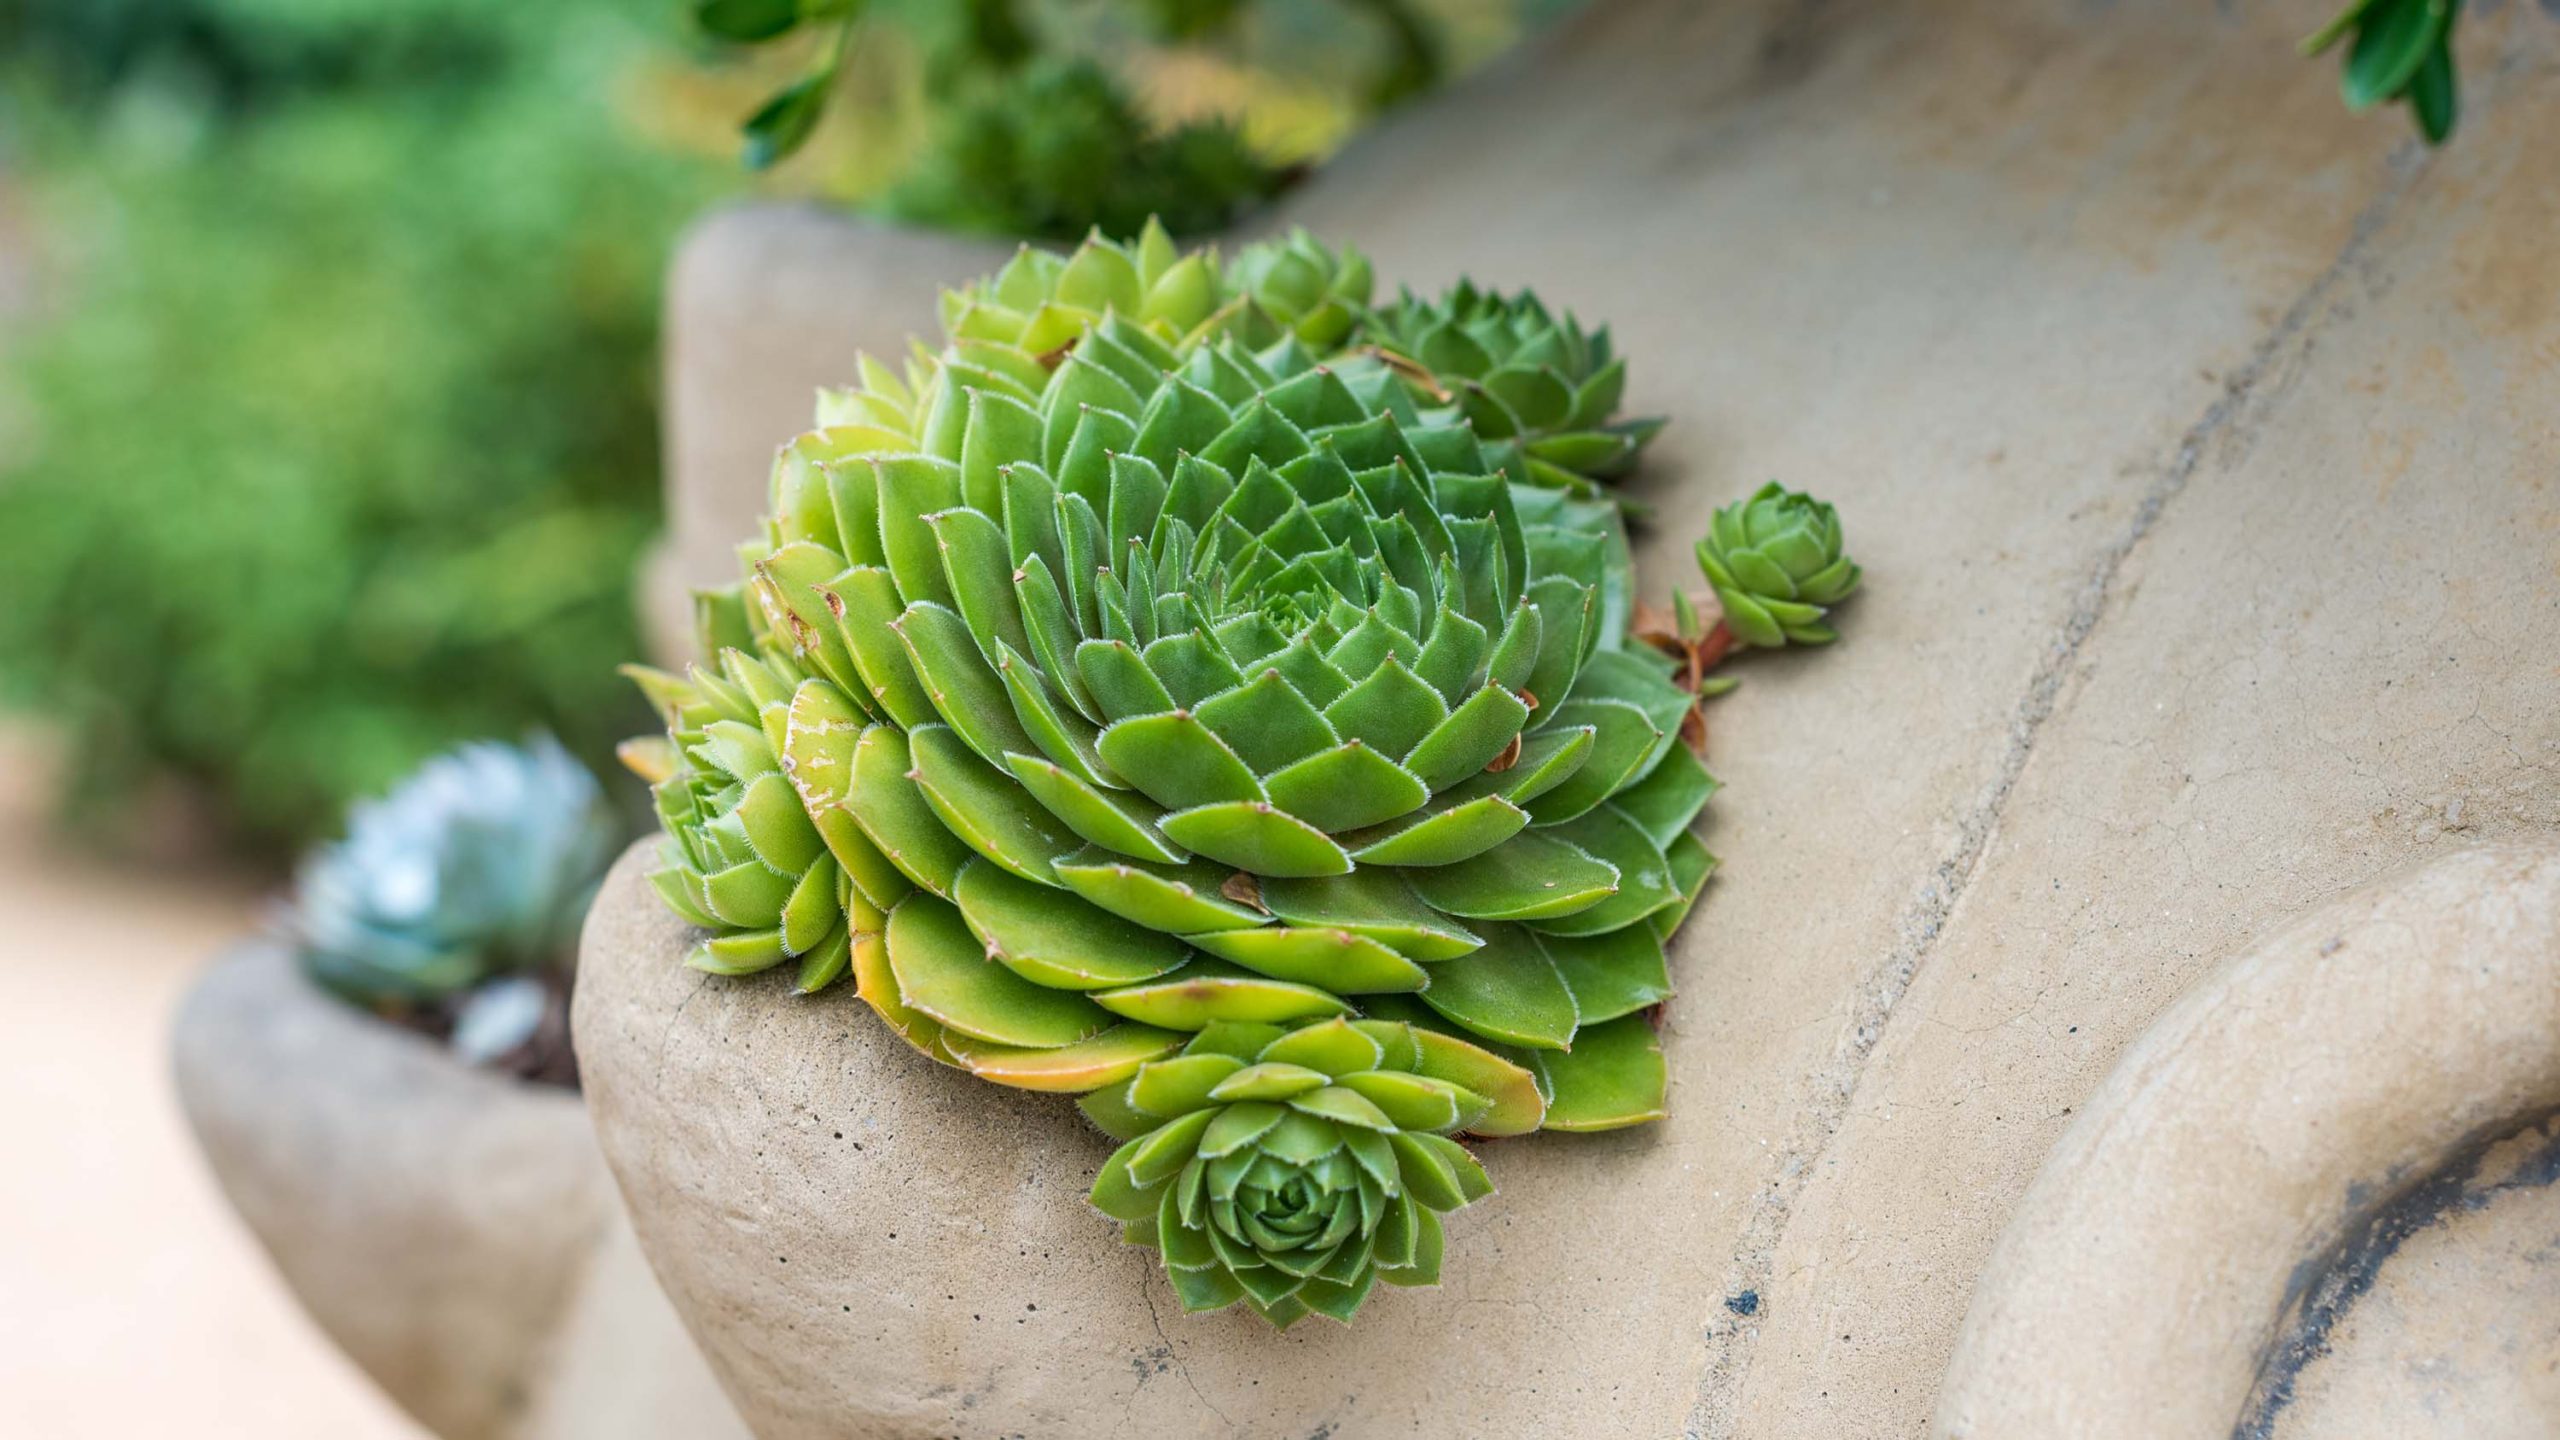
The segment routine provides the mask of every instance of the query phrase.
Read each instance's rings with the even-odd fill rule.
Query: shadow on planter
[[[174,1072],[183,1108],[217,1179],[309,1313],[397,1404],[445,1440],[726,1440],[746,1434],[647,1273],[576,1094],[470,1069],[418,1034],[373,1019],[310,986],[281,947],[252,942],[221,956],[191,988],[174,1026]]]

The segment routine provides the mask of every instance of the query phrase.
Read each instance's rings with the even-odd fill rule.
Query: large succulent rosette
[[[704,605],[706,640],[723,658],[686,678],[644,673],[674,738],[658,788],[671,839],[659,886],[671,905],[710,933],[693,962],[732,972],[796,961],[804,989],[845,970],[887,1023],[932,1058],[1013,1087],[1080,1093],[1128,1086],[1198,1038],[1323,1028],[1463,1057],[1463,1124],[1482,1134],[1609,1128],[1662,1113],[1663,1063],[1644,1012],[1670,994],[1663,947],[1714,863],[1688,828],[1714,784],[1676,735],[1692,701],[1669,661],[1626,637],[1627,551],[1616,508],[1521,482],[1501,470],[1465,421],[1417,409],[1404,382],[1378,365],[1322,365],[1293,332],[1252,349],[1247,326],[1156,306],[1151,314],[1124,314],[1125,293],[1052,345],[1067,277],[1089,248],[1038,281],[991,282],[953,313],[986,320],[898,373],[867,363],[859,386],[822,401],[822,425],[784,449],[749,581]],[[1262,1245],[1275,1235],[1313,1244],[1292,1208],[1368,1194],[1293,1121],[1292,1145],[1264,1171],[1255,1222],[1212,1232]],[[1335,1291],[1258,1288],[1220,1251],[1235,1286],[1276,1319],[1289,1295],[1324,1313],[1348,1313]],[[1142,313],[1178,263],[1131,257]]]

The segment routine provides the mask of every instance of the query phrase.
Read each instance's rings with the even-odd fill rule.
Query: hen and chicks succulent
[[[1374,1279],[1416,1284],[1438,1273],[1439,1214],[1490,1188],[1452,1134],[1611,1129],[1664,1114],[1666,1072],[1647,1012],[1671,995],[1664,948],[1716,863],[1690,827],[1716,785],[1681,737],[1697,678],[1630,629],[1633,582],[1622,509],[1596,481],[1623,474],[1657,423],[1614,415],[1625,372],[1603,332],[1471,289],[1372,310],[1368,262],[1297,233],[1237,256],[1182,255],[1153,226],[1135,241],[1023,256],[943,301],[944,343],[821,398],[821,426],[784,447],[741,584],[702,598],[706,661],[684,676],[634,669],[668,722],[668,740],[633,747],[670,837],[657,888],[704,935],[689,963],[727,975],[791,964],[804,992],[846,976],[891,1029],[929,1057],[1007,1086],[1086,1095],[1086,1113],[1124,1141],[1094,1200],[1162,1252],[1187,1307],[1244,1302],[1282,1325],[1312,1311],[1347,1320]],[[1797,593],[1756,597],[1734,632],[1757,644],[1760,615],[1803,633],[1855,578],[1799,574],[1800,545],[1745,517],[1733,583],[1787,578]]]

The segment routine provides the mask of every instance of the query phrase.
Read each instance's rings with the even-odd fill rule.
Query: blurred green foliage
[[[172,775],[203,787],[246,835],[297,842],[455,739],[548,726],[592,761],[645,720],[612,667],[640,649],[630,590],[635,558],[656,524],[655,320],[662,254],[676,224],[723,185],[719,167],[652,148],[620,117],[635,64],[679,17],[600,0],[0,0],[0,97],[13,149],[0,159],[0,185],[36,243],[35,303],[0,324],[0,687],[72,740],[72,815],[101,820],[147,780]]]
[[[1096,228],[1131,235],[1152,215],[1180,234],[1219,228],[1281,187],[1289,174],[1252,152],[1233,125],[1213,119],[1161,126],[1142,113],[1120,76],[1059,41],[1021,0],[692,0],[693,19],[706,40],[728,46],[790,45],[810,52],[793,78],[766,98],[741,124],[745,163],[762,170],[794,154],[813,138],[854,51],[886,40],[913,57],[927,114],[926,136],[873,201],[884,213],[932,227],[1071,241]],[[1139,8],[1148,26],[1182,38],[1231,22],[1234,3],[1149,0]],[[1083,16],[1088,27],[1108,12]]]
[[[1071,239],[1097,228],[1109,235],[1135,235],[1152,216],[1178,235],[1214,231],[1278,186],[1282,175],[1252,152],[1232,126],[1203,121],[1158,134],[1111,80],[1090,63],[1052,56],[969,90],[939,115],[931,141],[917,163],[879,198],[878,209],[915,223],[1009,235]]]

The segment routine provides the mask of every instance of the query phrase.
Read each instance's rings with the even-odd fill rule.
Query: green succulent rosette
[[[1373,271],[1367,259],[1350,246],[1335,251],[1298,227],[1284,237],[1245,247],[1227,269],[1224,279],[1225,293],[1244,310],[1236,329],[1250,343],[1267,343],[1285,334],[1321,356],[1337,352],[1352,337],[1367,309],[1373,287]]]
[[[1661,1114],[1661,1061],[1641,1012],[1669,994],[1661,946],[1713,864],[1687,828],[1713,783],[1674,737],[1692,697],[1609,616],[1628,579],[1616,512],[1499,476],[1467,427],[1428,424],[1395,383],[1356,388],[1289,338],[1259,353],[1224,335],[1178,350],[1112,312],[1050,369],[1014,348],[966,341],[827,408],[842,419],[786,449],[745,604],[713,606],[772,667],[759,695],[736,679],[714,695],[736,741],[750,711],[807,813],[842,823],[760,845],[709,825],[765,777],[766,753],[687,739],[704,699],[680,716],[673,829],[721,839],[663,883],[741,964],[803,955],[777,907],[704,904],[691,884],[756,859],[775,871],[753,898],[821,910],[809,868],[834,865],[860,992],[919,1049],[1007,1084],[1075,1092],[1117,1082],[1207,1025],[1387,1013],[1512,1052],[1536,1078],[1550,1128],[1604,1128]],[[1536,1107],[1512,1106],[1504,1123],[1533,1129]]]
[[[1040,357],[1072,344],[1109,314],[1142,328],[1163,343],[1178,344],[1208,325],[1228,302],[1214,251],[1179,252],[1162,226],[1151,220],[1135,241],[1123,244],[1094,233],[1065,257],[1026,244],[998,273],[941,295],[942,326],[949,339],[999,343]]]
[[[635,668],[669,732],[630,757],[653,780],[668,839],[655,883],[671,908],[706,933],[688,963],[727,975],[792,965],[804,991],[845,977],[892,1032],[935,1060],[1012,1087],[1083,1095],[1084,1112],[1123,1143],[1092,1192],[1134,1242],[1158,1247],[1186,1308],[1245,1304],[1280,1326],[1313,1312],[1348,1320],[1375,1283],[1431,1284],[1442,1246],[1439,1216],[1488,1192],[1482,1170],[1450,1136],[1621,1128],[1663,1115],[1667,1074],[1648,1012],[1671,994],[1664,949],[1716,863],[1690,829],[1716,784],[1679,736],[1693,725],[1698,678],[1631,628],[1631,563],[1620,509],[1538,442],[1616,424],[1569,409],[1562,431],[1443,398],[1402,354],[1350,343],[1369,298],[1367,263],[1297,233],[1237,256],[1181,255],[1154,228],[1126,246],[1097,237],[1064,258],[1034,252],[944,299],[945,342],[820,396],[817,425],[779,453],[764,532],[742,550],[744,581],[701,598],[702,665],[681,676]],[[1603,334],[1550,323],[1529,299],[1489,302],[1504,318],[1502,354],[1465,377],[1495,400],[1531,370],[1610,411],[1622,371]],[[1491,330],[1441,327],[1489,354]]]
[[[835,790],[827,767],[840,764],[844,729],[856,719],[831,685],[807,676],[785,658],[751,652],[751,630],[744,616],[714,604],[706,614],[705,637],[742,642],[720,648],[716,668],[695,667],[683,678],[642,667],[626,667],[660,711],[669,729],[663,747],[626,747],[625,760],[649,779],[665,839],[652,883],[675,914],[710,933],[687,954],[688,965],[715,974],[744,976],[796,961],[796,989],[813,993],[847,974],[854,929],[877,932],[884,919],[869,897],[897,894],[899,875],[828,798]]]
[[[1597,482],[1621,479],[1634,469],[1641,450],[1665,424],[1658,418],[1619,418],[1627,367],[1614,352],[1607,326],[1587,332],[1571,313],[1557,319],[1533,293],[1506,295],[1464,282],[1430,302],[1405,291],[1393,303],[1368,312],[1357,337],[1416,367],[1402,372],[1425,401],[1455,407],[1490,449],[1515,451],[1527,480],[1589,494]]]
[[[1127,1242],[1157,1248],[1183,1308],[1196,1313],[1242,1303],[1282,1329],[1313,1312],[1348,1323],[1377,1281],[1407,1286],[1437,1283],[1445,1243],[1440,1215],[1491,1193],[1482,1165],[1450,1137],[1494,1110],[1493,1093],[1526,1083],[1526,1075],[1482,1049],[1400,1022],[1335,1018],[1289,1025],[1216,1021],[1189,1039],[1178,1055],[1142,1064],[1128,1081],[1087,1095],[1081,1107],[1105,1131],[1124,1142],[1103,1167],[1089,1195],[1094,1206],[1123,1223]]]
[[[1708,535],[1697,543],[1697,558],[1722,607],[1725,625],[1742,644],[1765,648],[1827,644],[1838,637],[1825,620],[1829,608],[1852,593],[1861,581],[1860,567],[1844,552],[1842,525],[1833,506],[1770,481],[1750,497],[1716,511]]]

